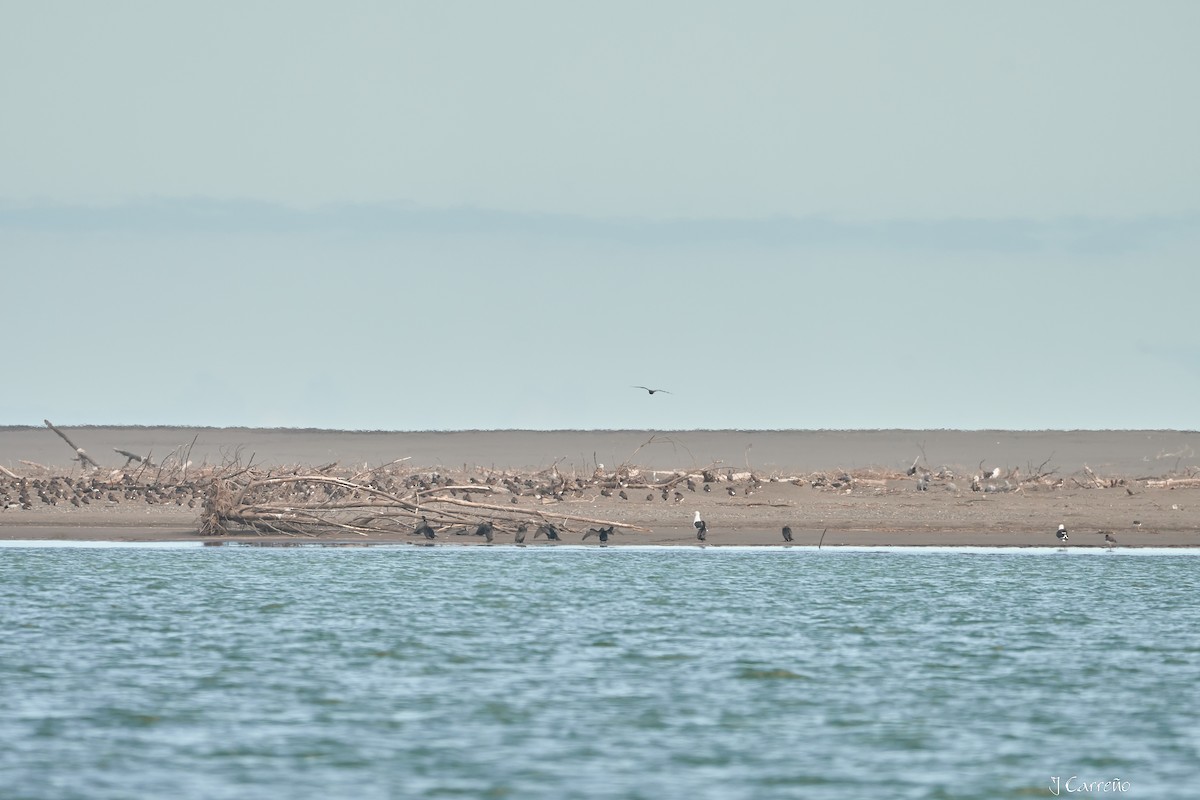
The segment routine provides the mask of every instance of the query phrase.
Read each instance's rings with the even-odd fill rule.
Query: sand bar
[[[665,500],[644,491],[623,500],[587,491],[541,509],[545,514],[568,513],[615,520],[652,531],[615,535],[612,544],[697,545],[690,523],[696,510],[709,522],[708,545],[780,545],[780,527],[790,525],[795,545],[839,545],[994,546],[1043,547],[1054,543],[1053,531],[1061,521],[1069,527],[1071,547],[1105,547],[1102,531],[1112,532],[1121,547],[1200,547],[1200,489],[1192,477],[1200,474],[1200,433],[1188,431],[755,431],[349,432],[306,430],[82,427],[66,428],[75,442],[108,469],[125,463],[113,448],[160,457],[195,440],[191,455],[193,463],[222,464],[236,457],[267,465],[343,463],[375,466],[402,459],[414,469],[539,470],[553,464],[563,472],[591,473],[598,465],[637,464],[647,473],[715,468],[723,480],[706,491],[684,491]],[[77,508],[66,504],[0,511],[0,539],[85,539],[119,541],[197,540],[197,509],[181,505],[100,502]],[[23,475],[35,471],[29,462],[66,474],[81,472],[64,443],[44,427],[0,428],[0,465]],[[981,464],[1009,476],[1041,470],[1051,477],[1017,491],[970,491],[970,480]],[[915,480],[902,474],[916,458],[923,469],[947,474],[919,492]],[[867,476],[844,487],[813,486],[813,475],[849,472]],[[401,534],[324,538],[359,543],[413,540]],[[475,537],[446,534],[438,544],[477,544]],[[234,538],[258,542],[272,538],[252,534]],[[578,544],[582,529],[565,538]]]

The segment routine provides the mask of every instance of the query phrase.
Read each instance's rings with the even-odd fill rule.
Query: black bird
[[[484,536],[487,542],[492,543],[494,536],[494,529],[493,525],[490,521],[486,521],[478,525],[474,533],[478,536]]]
[[[546,523],[539,525],[534,535],[535,541],[539,535],[545,535],[548,540],[557,541],[561,541],[557,529],[551,523]]]
[[[792,531],[789,525],[782,528],[782,535],[785,542],[791,543],[793,539]]]
[[[628,498],[627,494],[624,490],[620,490],[622,491],[619,491],[618,496],[623,500],[627,500]]]
[[[1060,543],[1065,544],[1068,540],[1068,533],[1065,525],[1060,523],[1060,524],[1056,533],[1056,536]]]
[[[529,526],[523,522],[517,526],[514,542],[521,545],[523,543]]]
[[[696,510],[693,524],[696,531],[697,539],[700,541],[706,541],[707,527],[705,522],[701,517],[700,512]]]
[[[646,390],[650,395],[661,392],[662,393],[672,393],[668,391],[658,388],[652,388],[644,386],[637,385],[630,388],[638,388]]]
[[[601,544],[606,544],[610,534],[614,533],[614,526],[610,526],[606,528],[605,527],[589,529],[589,531],[583,535],[582,539],[585,540],[592,535],[597,535]]]
[[[428,539],[432,539],[436,537],[436,533],[434,528],[428,524],[426,517],[422,515],[421,520],[421,524],[416,527],[414,533],[422,535]]]

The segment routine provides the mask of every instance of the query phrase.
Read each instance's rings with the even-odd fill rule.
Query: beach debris
[[[85,449],[76,446],[66,434],[47,419],[44,419],[44,424],[66,442],[76,454],[74,460],[79,461],[82,467],[89,467],[99,469],[100,465],[86,453]]]
[[[408,468],[399,460],[383,466],[341,471],[329,465],[322,471],[296,466],[267,470],[235,462],[206,474],[199,531],[205,535],[227,535],[241,531],[271,534],[316,536],[328,533],[348,533],[363,536],[380,533],[409,534],[432,540],[434,531],[454,529],[456,533],[473,533],[491,542],[498,531],[509,530],[520,536],[519,525],[550,524],[549,515],[539,507],[523,507],[491,500],[497,495],[509,496],[512,491],[552,491],[559,496],[581,497],[589,482],[564,477],[556,468],[523,479],[510,475],[464,473],[457,476]],[[642,532],[648,529],[622,522],[557,511],[552,514],[555,525],[589,524],[603,527],[617,525]],[[161,497],[147,491],[148,503]]]

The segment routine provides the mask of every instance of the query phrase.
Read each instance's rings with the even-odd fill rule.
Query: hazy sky
[[[1195,101],[1200,3],[1180,2],[339,3],[0,3],[0,327],[8,342],[0,424],[106,423],[384,428],[1196,428],[1200,394],[1200,105]],[[663,386],[673,393],[651,397],[629,385]]]

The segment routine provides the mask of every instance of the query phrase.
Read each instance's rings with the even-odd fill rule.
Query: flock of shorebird
[[[611,525],[606,527],[592,528],[582,535],[583,541],[595,535],[602,545],[606,545],[611,535],[619,532]],[[697,541],[706,542],[709,527],[700,512],[696,511],[692,522]],[[544,535],[549,541],[562,541],[558,529],[550,523],[543,523],[538,526],[533,538]],[[484,538],[489,543],[493,543],[495,536],[495,529],[492,521],[484,521],[474,528],[473,534]],[[423,515],[421,521],[414,529],[414,533],[431,540],[438,536],[435,530]],[[524,544],[529,524],[521,523],[516,529],[513,541],[517,544]],[[1068,530],[1065,525],[1060,523],[1055,534],[1058,544],[1065,546],[1069,540]],[[1119,543],[1111,531],[1104,530],[1097,532],[1103,535],[1106,547],[1114,547]],[[781,528],[782,539],[786,544],[794,541],[791,527],[786,525]],[[1141,522],[1134,522],[1136,527]]]

